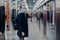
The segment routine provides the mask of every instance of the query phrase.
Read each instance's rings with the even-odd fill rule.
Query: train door
[[[48,38],[48,40],[56,40],[56,31],[55,18],[55,8],[56,10],[55,6],[54,1],[49,1],[51,2],[47,3],[47,10],[48,8],[47,15],[47,28],[46,31],[47,29],[46,33]]]
[[[60,0],[56,0],[56,15],[55,13],[56,19],[55,18],[56,21],[56,40],[60,40]]]

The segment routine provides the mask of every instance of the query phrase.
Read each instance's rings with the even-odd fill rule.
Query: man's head
[[[26,12],[25,6],[20,6],[20,12]]]
[[[20,9],[25,9],[25,6],[20,6]]]

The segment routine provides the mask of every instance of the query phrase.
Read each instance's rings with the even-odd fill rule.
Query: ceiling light
[[[33,2],[37,2],[34,0],[33,0]]]

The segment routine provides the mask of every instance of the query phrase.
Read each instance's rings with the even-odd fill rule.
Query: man
[[[1,40],[3,35],[4,35],[5,29],[5,7],[4,6],[0,6],[0,40]]]
[[[30,12],[26,12],[26,10],[24,8],[26,7],[22,6],[19,8],[21,9],[17,16],[16,22],[17,20],[17,25],[18,29],[16,30],[18,30],[17,35],[19,36],[20,40],[24,40],[24,37],[28,37],[28,16],[29,18],[31,16]]]

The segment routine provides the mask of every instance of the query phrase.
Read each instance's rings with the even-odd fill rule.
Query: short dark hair
[[[19,7],[22,8],[22,6]]]

